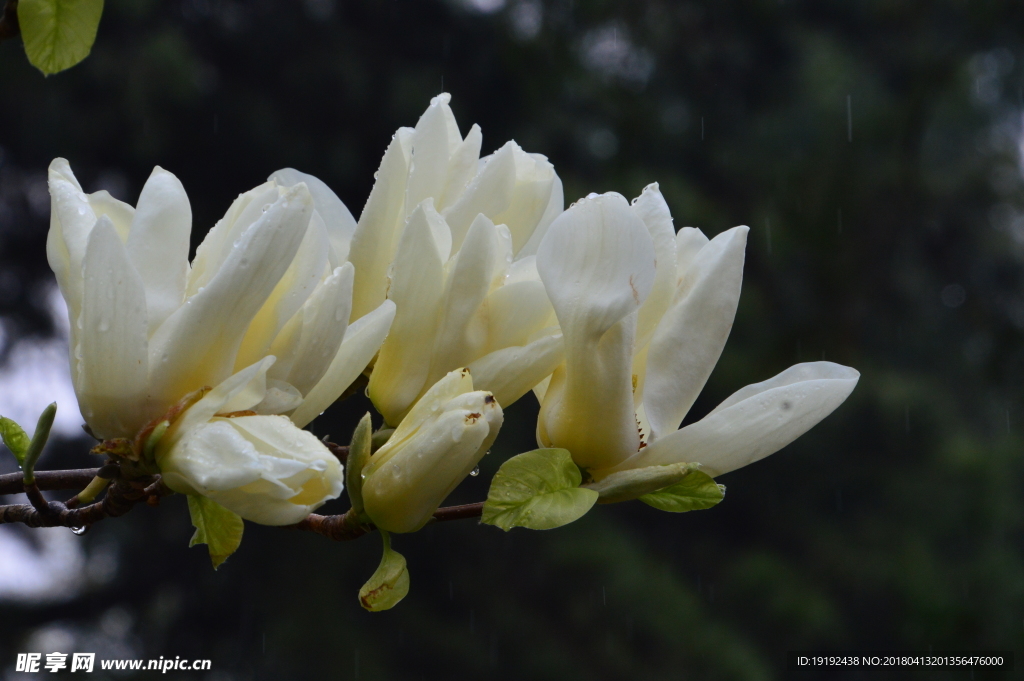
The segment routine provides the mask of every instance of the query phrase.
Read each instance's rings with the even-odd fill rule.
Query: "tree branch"
[[[10,39],[20,34],[20,26],[18,20],[17,12],[18,0],[7,0],[0,18],[0,40]]]
[[[30,527],[85,527],[105,518],[122,516],[138,503],[158,504],[161,497],[172,493],[163,486],[159,475],[128,480],[122,479],[120,467],[114,462],[99,468],[35,472],[35,485],[25,486],[22,473],[0,475],[0,495],[27,493],[32,504],[0,506],[0,524],[18,522]],[[352,540],[377,529],[372,523],[362,523],[351,509],[344,514],[328,515],[311,514],[291,528],[317,533],[336,541]],[[84,490],[96,477],[113,480],[102,500],[76,509],[77,495],[66,503],[45,500],[39,491],[48,490]],[[435,511],[431,523],[481,517],[484,502],[440,508]],[[326,446],[344,463],[349,448],[326,442]]]
[[[85,527],[108,517],[116,517],[126,514],[137,504],[144,501],[151,503],[151,499],[158,499],[162,493],[159,476],[146,476],[133,480],[118,479],[113,482],[103,500],[78,509],[70,509],[60,502],[49,502],[47,512],[41,512],[31,505],[18,505],[0,506],[0,524],[5,523],[20,522],[29,527]]]
[[[77,490],[84,489],[94,477],[100,474],[102,468],[91,468],[87,469],[64,470],[35,472],[35,478],[38,489],[46,491],[72,489]],[[0,475],[0,495],[16,494],[25,492],[22,472]],[[114,474],[109,477],[116,477]]]

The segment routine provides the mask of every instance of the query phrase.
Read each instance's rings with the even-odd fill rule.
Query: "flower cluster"
[[[50,166],[52,217],[46,253],[67,303],[71,324],[71,365],[75,389],[90,432],[143,470],[161,473],[166,486],[261,524],[294,524],[348,486],[358,522],[392,532],[417,531],[493,445],[508,406],[532,390],[541,403],[536,429],[539,450],[512,458],[497,472],[484,511],[484,523],[546,528],[572,520],[595,503],[637,498],[672,511],[706,507],[722,497],[711,479],[780,450],[843,403],[860,377],[853,369],[826,362],[799,364],[762,383],[741,389],[699,421],[678,429],[721,355],[738,307],[747,227],[736,227],[709,239],[694,227],[677,230],[656,183],[631,203],[618,194],[590,195],[565,210],[561,182],[546,157],[527,153],[512,141],[481,158],[481,130],[474,125],[463,138],[444,94],[435,98],[414,127],[398,130],[382,158],[376,181],[357,222],[331,189],[317,178],[286,168],[237,198],[188,260],[193,219],[185,191],[175,175],[156,167],[133,208],[102,191],[86,195],[62,158]],[[347,473],[326,446],[302,428],[363,377],[384,424],[373,440],[356,432]]]

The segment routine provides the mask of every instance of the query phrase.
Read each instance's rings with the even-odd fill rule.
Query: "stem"
[[[84,489],[94,477],[100,474],[102,469],[98,468],[83,469],[35,472],[35,482],[39,490],[49,491],[71,489]],[[16,494],[25,492],[22,473],[0,475],[0,495]]]
[[[291,528],[318,533],[336,541],[346,541],[355,539],[376,529],[372,524],[360,524],[352,508],[344,514],[327,516],[312,514]],[[483,502],[440,508],[433,514],[431,523],[472,518],[482,516]]]

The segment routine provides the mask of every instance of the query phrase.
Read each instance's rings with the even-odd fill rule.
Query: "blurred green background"
[[[728,498],[712,510],[672,516],[637,503],[598,508],[574,525],[548,532],[502,531],[466,521],[431,527],[394,544],[409,560],[413,591],[396,609],[379,615],[363,612],[355,595],[381,556],[376,536],[338,545],[315,535],[249,525],[241,551],[215,574],[202,548],[186,549],[191,530],[183,498],[100,524],[67,551],[84,549],[80,583],[49,602],[8,595],[0,604],[0,679],[13,681],[16,652],[56,645],[109,657],[211,658],[214,671],[163,677],[215,681],[337,679],[1000,679],[971,671],[795,673],[784,668],[788,649],[1017,650],[1019,666],[1024,633],[1024,178],[1020,172],[1024,105],[1024,4],[998,0],[752,0],[744,2],[661,0],[108,0],[94,51],[82,65],[45,79],[27,63],[19,40],[0,43],[0,307],[4,360],[17,339],[41,341],[54,331],[47,310],[45,167],[55,155],[68,158],[87,191],[103,188],[132,203],[155,163],[180,176],[193,204],[196,243],[236,196],[286,165],[320,176],[358,216],[382,153],[396,127],[413,125],[433,95],[448,90],[462,131],[479,122],[486,154],[510,139],[553,160],[569,202],[594,190],[634,195],[657,180],[679,225],[699,225],[709,236],[738,224],[751,225],[742,300],[730,343],[688,421],[701,417],[733,391],[799,362],[827,358],[863,372],[854,396],[814,430],[775,456],[722,478]],[[491,474],[506,456],[532,447],[536,402],[529,396],[510,408],[498,446],[453,500],[482,500]],[[368,403],[360,396],[332,408],[313,427],[343,442]],[[43,466],[92,466],[83,440],[67,439]],[[40,540],[7,527],[24,547]]]

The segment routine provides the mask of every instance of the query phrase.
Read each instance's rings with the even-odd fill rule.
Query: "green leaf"
[[[638,497],[641,501],[657,509],[670,512],[683,512],[706,509],[716,505],[725,497],[725,486],[716,484],[713,478],[699,470],[693,470],[679,482],[664,489]]]
[[[370,413],[367,412],[356,427],[350,444],[345,473],[345,483],[353,509],[358,513],[363,513],[362,484],[362,470],[370,458],[371,452],[372,428]]]
[[[402,600],[408,594],[410,582],[405,557],[391,549],[390,536],[386,531],[380,530],[383,543],[383,555],[379,566],[370,578],[361,588],[359,592],[359,601],[366,610],[376,612],[390,609]]]
[[[30,62],[46,75],[58,73],[82,61],[90,52],[95,39],[103,7],[103,0],[20,0],[17,13],[26,53]]]
[[[18,461],[19,467],[24,464],[24,458],[30,443],[30,439],[23,429],[16,422],[9,418],[5,417],[0,417],[0,436],[2,440]]]
[[[599,493],[599,503],[604,504],[628,501],[673,485],[681,481],[700,465],[692,463],[676,463],[664,465],[651,466],[627,470],[611,474],[597,482],[590,483],[583,486]]]
[[[546,448],[520,454],[503,463],[493,478],[483,509],[482,521],[507,531],[516,526],[539,530],[550,529],[571,523],[586,514],[599,498],[598,491],[579,487],[583,477],[566,449]]]
[[[57,409],[55,401],[45,408],[38,419],[35,430],[21,462],[25,483],[30,484],[34,482],[34,468],[48,440]]]
[[[241,543],[244,527],[244,523],[241,517],[206,497],[199,495],[188,495],[188,505],[193,526],[196,530],[190,542],[189,547],[206,543],[214,569],[216,569],[236,551]]]

